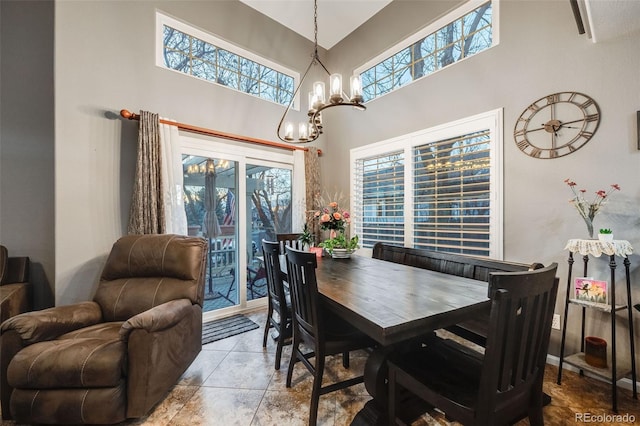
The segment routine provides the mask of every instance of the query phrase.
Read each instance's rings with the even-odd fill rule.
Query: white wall
[[[500,45],[367,104],[367,112],[326,115],[325,120],[328,146],[322,160],[324,186],[348,189],[348,171],[345,160],[351,148],[386,139],[498,108],[504,108],[504,247],[505,259],[524,262],[559,263],[560,290],[556,312],[563,313],[567,275],[567,253],[564,249],[567,239],[587,237],[585,225],[575,209],[567,203],[571,194],[563,180],[570,177],[591,192],[619,183],[623,190],[614,195],[595,220],[594,228],[611,227],[617,239],[627,239],[640,251],[640,152],[637,148],[636,111],[640,109],[640,64],[640,32],[597,44],[577,34],[575,21],[568,1],[521,1],[505,0],[500,5]],[[562,91],[576,91],[591,95],[600,106],[602,119],[597,134],[582,148],[568,156],[552,160],[535,159],[522,154],[513,141],[514,122],[528,105],[543,96]],[[394,1],[370,21],[330,51],[330,66],[345,75],[455,6],[456,2]],[[607,337],[610,328],[607,318],[599,314],[590,314],[588,333]],[[640,255],[630,256],[635,303],[640,302]],[[590,273],[608,280],[608,258],[602,257],[590,262]],[[574,326],[569,340],[573,346],[579,341],[579,318],[576,314],[569,319]],[[628,336],[626,327],[619,326],[618,340],[627,348]],[[622,260],[618,257],[618,292],[623,287]],[[552,352],[559,353],[559,331],[552,334]],[[634,329],[639,330],[640,324],[636,319]]]

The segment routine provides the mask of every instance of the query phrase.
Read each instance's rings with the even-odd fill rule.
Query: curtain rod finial
[[[120,114],[123,118],[132,120],[135,119],[136,119],[136,114],[132,113],[129,111],[125,109],[120,110]]]

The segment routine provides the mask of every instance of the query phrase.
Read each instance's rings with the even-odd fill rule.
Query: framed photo
[[[607,304],[608,302],[608,282],[585,277],[581,277],[574,280],[575,299],[589,302]]]

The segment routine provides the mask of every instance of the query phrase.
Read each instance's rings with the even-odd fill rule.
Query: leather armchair
[[[2,417],[22,423],[76,423],[111,424],[143,416],[164,397],[201,350],[206,242],[200,238],[171,235],[137,235],[120,238],[114,245],[104,267],[94,300],[15,316],[2,324],[0,347]]]
[[[29,278],[29,257],[8,257],[8,252],[5,246],[0,246],[0,323],[11,317],[21,313],[31,310],[31,300]]]

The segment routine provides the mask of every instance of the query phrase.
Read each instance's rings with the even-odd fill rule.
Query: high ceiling
[[[389,4],[393,0],[318,0],[318,44],[325,49],[329,49]],[[640,30],[640,0],[578,0],[580,7],[583,21],[590,37],[593,42],[604,42],[626,34]],[[314,37],[313,16],[313,0],[239,0],[312,41]],[[564,0],[566,4],[570,9],[570,0]],[[572,22],[567,25],[576,25]]]
[[[586,20],[583,15],[583,20],[590,31],[590,36],[593,42],[603,42],[614,39],[617,37],[640,30],[640,0],[583,0],[581,11],[586,11]]]
[[[318,44],[325,49],[329,49],[365,22],[393,0],[318,0]],[[314,9],[312,0],[239,0],[244,3],[312,41],[314,40],[314,25],[313,21]]]

